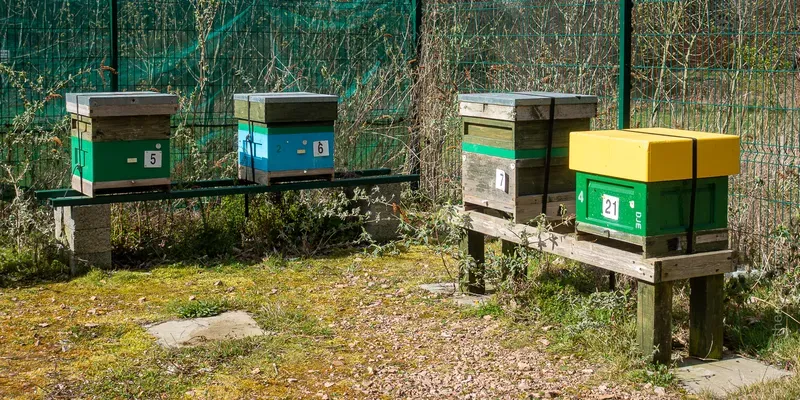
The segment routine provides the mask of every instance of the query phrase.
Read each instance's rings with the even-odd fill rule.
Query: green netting
[[[172,120],[175,127],[188,127],[176,132],[174,151],[174,179],[223,176],[233,162],[235,122],[232,118],[232,94],[238,92],[291,91],[312,91],[341,95],[342,108],[337,139],[337,167],[344,169],[403,167],[407,132],[403,122],[408,106],[411,77],[408,62],[415,50],[413,1],[355,0],[351,1],[211,0],[117,0],[118,90],[153,90],[177,93],[183,97],[183,112]],[[26,74],[35,84],[39,78],[43,87],[49,87],[71,75],[80,75],[56,93],[71,91],[104,91],[113,90],[111,47],[111,1],[85,0],[16,1],[0,0],[0,62]],[[10,131],[13,119],[25,110],[23,96],[35,101],[48,95],[24,88],[22,97],[9,80],[3,80],[0,98],[0,126]],[[39,147],[5,149],[5,160],[36,158],[34,174],[67,172],[61,153],[55,154]],[[49,127],[61,120],[65,114],[63,98],[54,100],[36,114],[34,126]]]

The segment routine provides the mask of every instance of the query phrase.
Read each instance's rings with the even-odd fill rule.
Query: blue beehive
[[[291,180],[316,178],[331,179],[334,172],[334,123],[337,118],[338,96],[300,92],[298,93],[259,93],[234,95],[234,113],[238,120],[238,136],[239,178],[246,180],[268,185],[278,180]]]

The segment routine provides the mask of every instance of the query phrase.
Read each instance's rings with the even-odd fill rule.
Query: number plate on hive
[[[324,157],[330,155],[329,147],[329,143],[326,139],[325,141],[314,141],[313,144],[314,157]]]
[[[616,221],[619,220],[619,205],[620,201],[618,197],[611,196],[604,194],[602,197],[602,213],[603,217],[611,219]]]
[[[162,168],[162,151],[144,151],[144,168]]]

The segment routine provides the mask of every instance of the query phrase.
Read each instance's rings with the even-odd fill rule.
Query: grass
[[[437,256],[418,247],[405,253],[375,258],[349,253],[314,259],[284,259],[274,257],[252,265],[231,264],[207,267],[179,264],[157,267],[145,272],[119,271],[95,271],[76,279],[0,291],[0,397],[18,398],[63,397],[127,398],[234,398],[249,397],[300,398],[325,393],[332,398],[365,398],[358,387],[373,369],[388,366],[406,371],[423,366],[412,359],[381,361],[390,355],[415,354],[433,358],[448,348],[418,348],[402,338],[418,335],[417,327],[432,331],[433,338],[463,323],[495,326],[494,340],[507,351],[542,352],[561,370],[568,371],[574,363],[590,363],[596,371],[588,385],[613,384],[639,391],[647,384],[664,387],[674,393],[678,389],[669,368],[648,366],[635,349],[635,299],[630,282],[623,282],[617,291],[604,291],[602,277],[589,269],[545,258],[531,266],[530,280],[513,293],[500,291],[494,300],[472,309],[460,309],[416,289],[418,284],[445,280],[447,276]],[[145,325],[170,319],[215,315],[230,308],[248,311],[267,334],[256,338],[210,342],[191,348],[163,349],[146,333]],[[793,326],[783,336],[766,333],[773,315],[765,302],[729,304],[727,346],[793,368],[800,353],[800,341]],[[800,390],[798,378],[745,389],[730,398],[790,398]],[[679,342],[685,339],[687,324],[687,289],[677,286],[675,306],[675,336]],[[414,321],[397,332],[386,332],[386,322],[401,315]],[[755,294],[772,303],[769,287],[749,291],[742,299]],[[757,317],[762,320],[734,328],[729,325]],[[573,393],[579,397],[588,386],[578,386]]]
[[[229,309],[229,305],[227,301],[218,299],[211,299],[209,300],[190,300],[186,302],[182,302],[176,305],[176,314],[181,318],[199,318],[216,316]]]

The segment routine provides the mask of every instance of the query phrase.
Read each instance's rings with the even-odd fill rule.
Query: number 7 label
[[[620,202],[618,197],[611,196],[604,194],[602,197],[602,213],[603,217],[617,221],[619,218],[619,204]]]

